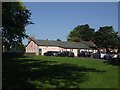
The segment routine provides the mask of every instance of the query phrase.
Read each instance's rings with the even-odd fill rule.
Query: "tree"
[[[69,34],[67,40],[69,41],[80,42],[81,40],[90,41],[88,40],[93,40],[94,30],[95,29],[90,28],[88,24],[84,24],[86,25],[79,25],[72,30]]]
[[[120,54],[120,36],[118,36],[118,51]]]
[[[58,38],[56,41],[62,41],[62,40]]]
[[[100,48],[107,48],[105,49],[110,48],[117,48],[119,43],[118,42],[118,33],[114,31],[113,27],[111,26],[103,26],[105,27],[100,27],[98,31],[95,32],[94,37],[94,43]]]
[[[23,4],[22,2],[3,2],[2,5],[2,19],[3,17],[2,24],[2,30],[3,44],[7,50],[7,51],[11,50],[9,49],[15,47],[13,46],[17,44],[18,45],[22,45],[22,39],[26,38],[27,36],[25,32],[26,31],[25,27],[30,24],[33,24],[30,18],[31,15],[30,10],[26,9],[26,8]]]

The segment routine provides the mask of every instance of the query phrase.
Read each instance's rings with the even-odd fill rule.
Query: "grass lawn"
[[[60,57],[53,57],[39,56],[35,56],[33,57],[18,58],[10,59],[3,59],[3,71],[2,69],[3,73],[3,88],[9,88],[7,89],[18,88],[32,88],[36,90],[40,90],[44,88],[118,88],[118,71],[119,66],[117,65],[113,65],[106,63],[102,60],[87,58],[78,58]]]

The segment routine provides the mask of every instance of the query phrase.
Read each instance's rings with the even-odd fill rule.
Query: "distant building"
[[[40,55],[44,55],[45,52],[50,51],[62,51],[60,52],[65,51],[72,51],[77,58],[79,52],[82,51],[90,51],[94,52],[97,50],[95,48],[97,47],[90,42],[73,42],[61,41],[47,40],[41,40],[31,39],[31,42],[30,40],[26,46],[26,54],[31,54]],[[87,46],[89,45],[92,47]],[[89,44],[90,43],[92,44]]]

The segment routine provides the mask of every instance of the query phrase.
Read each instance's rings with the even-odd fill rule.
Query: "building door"
[[[42,55],[42,49],[39,49],[39,55]]]
[[[77,49],[77,54],[80,54],[80,49]]]

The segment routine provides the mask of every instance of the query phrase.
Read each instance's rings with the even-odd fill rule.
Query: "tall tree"
[[[88,24],[84,24],[86,25],[79,25],[72,30],[69,34],[67,40],[69,41],[80,42],[81,40],[90,41],[88,40],[93,40],[94,30],[95,29],[90,28]]]
[[[62,41],[62,40],[58,38],[56,41]]]
[[[31,14],[30,10],[26,9],[26,8],[23,4],[22,2],[3,2],[2,5],[2,30],[3,44],[7,50],[7,51],[11,50],[9,49],[15,46],[13,45],[21,45],[22,43],[22,39],[23,39],[28,36],[26,34],[25,31],[26,31],[25,27],[29,24],[33,24],[30,18]]]
[[[118,36],[118,51],[120,54],[120,36]]]
[[[111,26],[103,26],[105,27],[100,27],[98,31],[95,32],[94,37],[94,41],[97,46],[101,48],[106,48],[106,49],[110,47],[113,48],[118,47],[118,33],[114,31],[113,27]]]

